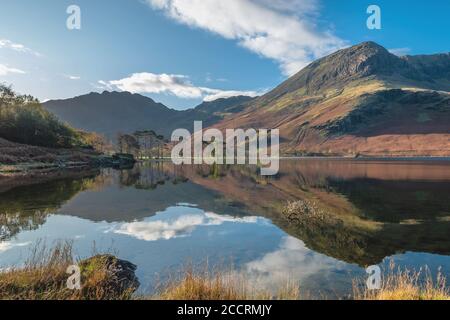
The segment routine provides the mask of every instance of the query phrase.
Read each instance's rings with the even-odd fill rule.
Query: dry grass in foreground
[[[297,285],[286,282],[286,284],[278,289],[275,294],[265,290],[253,288],[245,276],[232,271],[226,272],[221,271],[213,272],[206,270],[199,272],[194,271],[192,267],[188,267],[182,272],[181,279],[170,281],[161,287],[153,298],[159,300],[188,300],[192,301],[231,300],[300,300],[300,291]]]
[[[25,264],[23,268],[17,269],[11,269],[0,273],[0,300],[119,300],[130,299],[135,289],[122,289],[119,282],[111,276],[110,267],[118,261],[115,257],[108,255],[99,255],[83,261],[74,262],[71,242],[57,243],[52,249],[48,249],[45,245],[41,244],[37,245],[32,251],[31,256]],[[66,273],[68,266],[76,264],[81,268],[81,276],[83,285],[81,290],[71,290],[67,288],[67,280],[70,275]]]
[[[53,249],[48,249],[44,246],[38,244],[33,250],[30,258],[22,268],[0,272],[0,300],[126,300],[135,299],[142,300],[146,299],[159,300],[189,300],[193,301],[214,300],[301,300],[299,286],[287,282],[277,290],[271,291],[256,288],[243,274],[233,271],[212,271],[206,266],[203,271],[196,272],[191,266],[182,270],[177,278],[168,281],[157,289],[157,293],[151,297],[139,296],[134,294],[139,285],[134,273],[137,267],[128,262],[120,260],[111,255],[97,255],[90,259],[74,262],[80,267],[82,283],[81,290],[68,290],[66,284],[68,278],[67,267],[74,264],[71,242],[57,244]],[[353,299],[358,300],[450,300],[450,292],[444,276],[439,272],[435,280],[427,268],[425,271],[413,272],[396,268],[392,262],[389,273],[384,277],[381,290],[375,291],[368,291],[363,281],[355,282],[354,287]]]
[[[357,300],[428,300],[450,300],[450,290],[446,283],[446,279],[439,270],[435,280],[427,268],[417,271],[403,270],[396,268],[393,262],[391,262],[390,269],[387,275],[383,278],[381,290],[367,290],[365,285],[354,283],[354,299]]]

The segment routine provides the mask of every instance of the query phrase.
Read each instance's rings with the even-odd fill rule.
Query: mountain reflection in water
[[[42,237],[59,239],[61,235],[83,242],[78,251],[87,252],[88,241],[101,242],[114,241],[120,253],[138,265],[141,278],[146,286],[152,286],[154,276],[164,270],[175,269],[191,258],[197,261],[214,259],[218,262],[230,259],[256,281],[269,287],[277,279],[287,275],[302,282],[304,286],[326,291],[342,287],[349,291],[349,271],[361,275],[364,267],[385,262],[385,258],[394,256],[410,267],[420,267],[422,262],[435,266],[450,267],[450,201],[450,163],[433,161],[372,161],[311,159],[282,161],[280,172],[276,177],[261,177],[257,166],[191,166],[177,167],[168,162],[142,163],[130,170],[90,172],[75,177],[15,188],[4,188],[0,179],[0,268],[21,262],[25,249]],[[320,215],[300,215],[294,220],[288,218],[282,213],[287,204],[299,200],[311,201],[320,211]]]

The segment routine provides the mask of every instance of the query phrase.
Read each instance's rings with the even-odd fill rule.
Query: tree
[[[85,144],[93,148],[93,149],[102,153],[112,153],[113,151],[113,147],[111,143],[106,139],[106,137],[100,134],[93,132],[80,132],[80,133]]]
[[[152,130],[147,130],[145,131],[138,131],[133,134],[137,140],[140,148],[140,152],[139,156],[147,158],[162,158],[163,154],[164,136],[158,135]]]
[[[118,144],[119,152],[122,153],[131,154],[135,156],[138,156],[140,151],[140,147],[138,141],[134,135],[124,134],[120,134],[119,132],[118,137]]]

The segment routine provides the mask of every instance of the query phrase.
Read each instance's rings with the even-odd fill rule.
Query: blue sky
[[[114,90],[125,90],[142,93],[177,109],[193,107],[202,101],[242,93],[257,94],[274,87],[311,61],[337,49],[371,39],[396,52],[410,54],[426,54],[450,51],[450,20],[447,16],[450,11],[450,2],[439,0],[417,1],[395,0],[226,0],[70,0],[0,0],[0,82],[11,84],[19,92],[33,94],[42,100],[71,97],[93,91]],[[382,11],[382,30],[370,30],[366,27],[367,7],[372,4],[379,5]],[[81,30],[66,29],[67,6],[77,4],[81,9]]]

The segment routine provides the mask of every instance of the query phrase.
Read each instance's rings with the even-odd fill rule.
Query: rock
[[[81,270],[82,278],[88,282],[95,278],[94,284],[97,286],[101,286],[105,296],[112,298],[121,297],[125,295],[131,295],[139,288],[140,284],[135,274],[137,266],[127,261],[121,260],[111,255],[98,255],[91,258],[81,261],[79,265]]]

